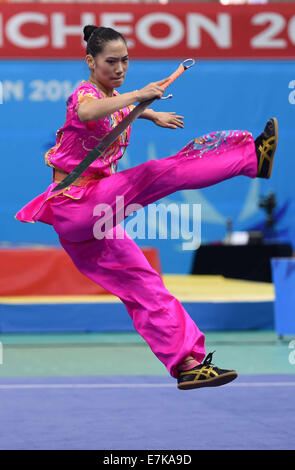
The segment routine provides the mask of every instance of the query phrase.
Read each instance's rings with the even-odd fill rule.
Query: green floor
[[[166,369],[136,332],[128,333],[42,334],[10,334],[0,335],[0,341],[2,345],[2,363],[0,367],[0,377],[77,376],[110,375],[168,375]],[[289,358],[295,357],[295,340],[293,344],[294,337],[286,337],[279,339],[274,331],[255,331],[205,332],[207,352],[215,350],[214,363],[222,368],[236,369],[240,374],[295,374],[295,366]]]

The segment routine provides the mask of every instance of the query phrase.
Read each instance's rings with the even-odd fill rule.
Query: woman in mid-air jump
[[[113,29],[89,25],[84,27],[84,38],[87,42],[86,59],[90,72],[89,80],[83,80],[67,100],[66,122],[57,132],[56,145],[45,154],[46,164],[53,168],[53,182],[46,191],[28,203],[14,217],[23,222],[41,222],[52,225],[57,233],[62,246],[82,273],[121,299],[130,314],[136,330],[146,341],[154,353],[177,381],[179,390],[227,384],[238,376],[234,370],[220,369],[212,364],[212,352],[205,357],[205,337],[177,299],[165,287],[161,277],[149,264],[142,251],[119,224],[111,228],[104,237],[95,238],[93,228],[98,218],[94,214],[94,207],[99,204],[108,204],[116,214],[116,196],[122,196],[125,208],[132,203],[145,206],[179,190],[204,188],[238,175],[266,178],[270,178],[277,141],[278,127],[276,118],[269,119],[263,132],[254,140],[249,131],[228,131],[212,132],[191,141],[175,155],[158,160],[151,160],[127,170],[116,172],[117,162],[123,155],[130,138],[130,126],[104,154],[92,163],[84,173],[71,185],[60,191],[54,191],[56,187],[97,144],[100,139],[114,128],[134,107],[135,103],[162,97],[164,90],[161,86],[167,79],[152,83],[139,90],[119,94],[116,89],[123,84],[129,64],[128,51],[124,37]],[[170,112],[157,112],[147,108],[140,117],[153,121],[158,126],[174,129],[183,127],[183,117]]]

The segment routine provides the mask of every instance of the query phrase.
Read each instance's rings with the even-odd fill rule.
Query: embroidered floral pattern
[[[98,97],[94,92],[83,89],[82,89],[78,91],[77,96],[77,104],[80,105],[80,104],[89,100],[98,99]]]
[[[199,138],[197,138],[193,141],[193,145],[192,148],[196,150],[200,150],[200,155],[204,155],[203,154],[213,150],[217,150],[220,146],[224,145],[228,145],[228,143],[227,139],[229,138],[232,131],[226,132],[228,131],[220,131],[222,132],[218,132],[206,134]]]
[[[230,131],[222,131],[209,133],[195,139],[184,149],[186,151],[186,155],[188,155],[190,151],[199,151],[194,155],[200,158],[209,152],[216,151],[217,154],[227,150],[231,145],[232,147],[242,143],[249,137],[249,133],[235,130]]]

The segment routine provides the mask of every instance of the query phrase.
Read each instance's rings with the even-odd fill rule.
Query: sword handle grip
[[[161,88],[165,89],[179,77],[185,70],[184,66],[181,64],[175,72],[171,74],[167,81],[162,85],[161,84]]]
[[[186,60],[182,62],[175,72],[171,74],[167,81],[162,85],[161,84],[161,88],[165,89],[172,83],[186,70],[191,67],[195,64],[195,60],[193,59],[186,59]]]

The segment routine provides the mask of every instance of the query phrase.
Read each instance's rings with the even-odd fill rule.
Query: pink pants
[[[52,198],[50,203],[55,219],[54,228],[58,234],[62,245],[80,272],[102,286],[122,300],[133,321],[135,329],[146,341],[153,352],[166,367],[173,377],[177,377],[177,365],[190,355],[200,362],[205,358],[204,335],[192,320],[179,301],[166,289],[160,276],[149,264],[141,250],[119,224],[111,230],[113,238],[96,239],[92,230],[98,217],[93,215],[94,207],[98,204],[106,203],[112,208],[114,214],[116,209],[116,195],[124,196],[125,206],[136,203],[145,206],[179,190],[204,188],[241,174],[253,178],[257,173],[257,159],[252,134],[245,131],[223,131],[208,134],[191,142],[174,156],[158,160],[152,160],[105,178],[89,188],[81,199],[72,199],[62,195]]]

